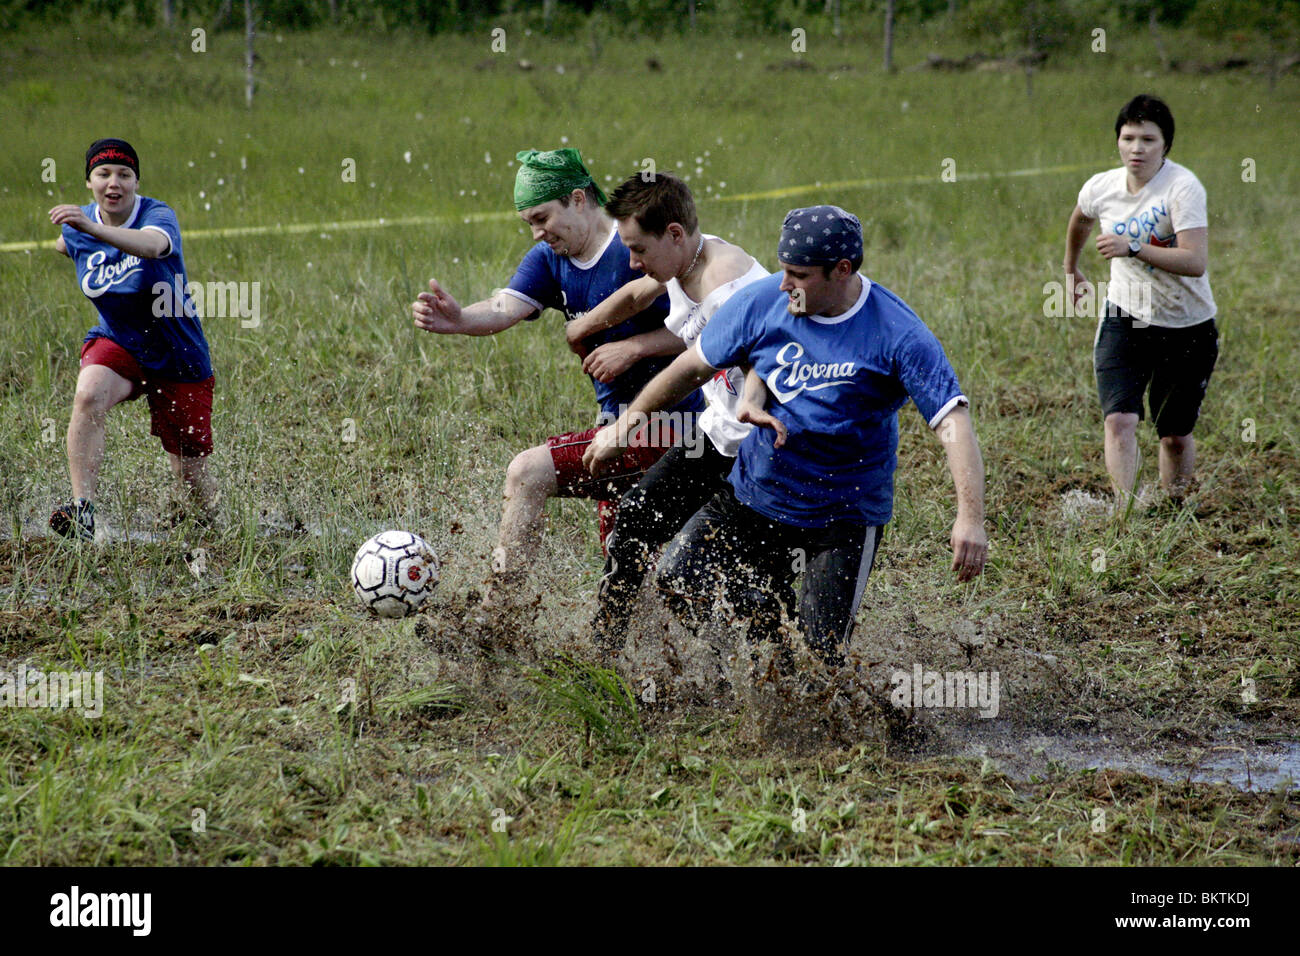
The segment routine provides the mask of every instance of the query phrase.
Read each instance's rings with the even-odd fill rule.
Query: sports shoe
[[[95,532],[94,504],[86,499],[78,498],[74,502],[57,507],[51,515],[49,523],[51,529],[60,536],[82,541],[93,541]]]

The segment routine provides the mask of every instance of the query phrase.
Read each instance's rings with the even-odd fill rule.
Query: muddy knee
[[[103,390],[91,388],[78,388],[74,394],[73,403],[73,416],[100,425],[104,423],[108,410],[112,405],[107,394]]]
[[[504,492],[505,497],[510,498],[521,496],[537,496],[544,497],[554,494],[555,482],[555,470],[548,449],[544,446],[539,446],[517,454],[512,460],[507,470]]]

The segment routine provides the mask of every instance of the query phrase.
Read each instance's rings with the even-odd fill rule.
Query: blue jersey
[[[123,228],[158,230],[170,240],[169,254],[159,259],[141,259],[64,224],[61,234],[75,266],[80,287],[99,312],[100,322],[87,333],[85,341],[105,336],[129,352],[143,368],[156,373],[163,379],[179,382],[203,381],[213,375],[208,345],[188,292],[179,227],[173,209],[158,200],[138,195],[134,209]],[[89,219],[101,223],[96,203],[81,207]]]
[[[751,363],[763,379],[771,396],[769,411],[789,429],[784,447],[774,449],[775,431],[755,427],[742,443],[730,477],[737,499],[772,520],[812,529],[841,521],[881,526],[891,518],[898,437],[897,412],[910,397],[933,428],[957,403],[965,401],[955,375],[937,339],[908,306],[888,290],[863,277],[863,292],[850,311],[835,317],[791,315],[780,272],[744,287],[721,306],[696,343],[699,356],[715,369]]]
[[[504,291],[532,305],[540,312],[548,307],[561,311],[569,321],[590,310],[628,282],[642,277],[643,273],[630,267],[628,251],[612,226],[609,240],[598,255],[584,263],[556,253],[544,242],[537,243],[526,255]],[[592,378],[597,401],[611,422],[654,376],[672,362],[675,356],[656,356],[638,361],[608,385]],[[669,310],[668,295],[664,294],[645,310],[613,327],[592,335],[585,341],[592,347],[661,329]],[[698,389],[671,410],[698,412],[705,406]]]

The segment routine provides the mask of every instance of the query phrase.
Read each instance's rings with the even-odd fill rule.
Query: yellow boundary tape
[[[335,232],[410,226],[459,224],[476,222],[507,221],[517,218],[514,212],[499,211],[456,215],[423,216],[310,223],[298,223],[185,230],[183,236],[187,243],[195,239],[271,235],[290,235],[314,232]],[[884,186],[929,184],[941,182],[939,178],[931,174],[922,176],[892,177],[814,183],[754,192],[702,198],[702,202],[739,202],[772,200],[830,190],[866,189]],[[1096,168],[1096,163],[1090,163],[994,172],[959,174],[953,182],[962,182],[1058,174]],[[16,252],[54,248],[53,239],[0,243],[0,252]]]

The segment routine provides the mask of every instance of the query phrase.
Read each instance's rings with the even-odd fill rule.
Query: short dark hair
[[[698,219],[692,195],[687,185],[679,178],[669,173],[658,172],[646,174],[635,173],[617,186],[610,195],[606,208],[609,215],[618,220],[633,219],[644,232],[661,238],[670,223],[677,222],[689,234],[694,233],[698,225]]]
[[[864,260],[862,255],[849,260],[851,265],[852,271],[856,273],[860,270]],[[828,265],[824,264],[821,266],[824,274],[824,278],[829,279],[834,268],[838,265],[838,260],[836,263]]]
[[[600,206],[600,200],[594,184],[588,184],[583,190],[587,198],[587,203]],[[570,204],[572,192],[557,197],[562,207],[567,208]]]
[[[1139,124],[1145,121],[1153,122],[1160,128],[1164,141],[1164,154],[1168,153],[1174,141],[1175,124],[1169,107],[1160,98],[1147,94],[1141,94],[1129,101],[1119,112],[1115,126],[1115,134],[1118,139],[1123,126],[1129,124]]]

